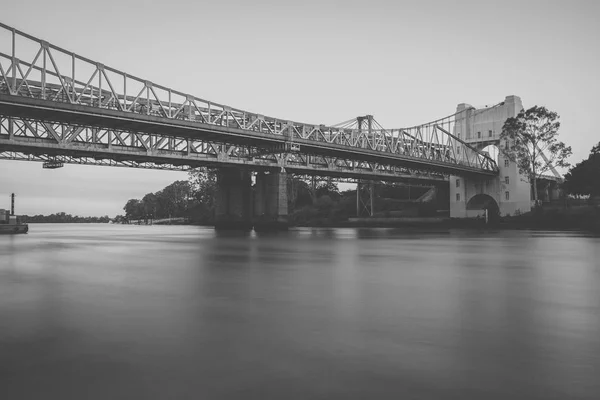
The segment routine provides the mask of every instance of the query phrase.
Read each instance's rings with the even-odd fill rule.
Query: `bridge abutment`
[[[288,228],[288,209],[287,186],[287,174],[284,172],[272,172],[270,173],[258,172],[256,176],[256,181],[254,193],[254,215],[253,222],[255,231],[268,230],[284,230]]]
[[[463,119],[456,122],[453,134],[479,150],[486,150],[496,162],[499,168],[498,176],[489,178],[462,176],[450,176],[450,217],[455,218],[470,218],[485,215],[485,210],[496,212],[503,216],[511,216],[531,211],[531,186],[526,176],[520,174],[517,164],[508,159],[502,152],[503,143],[499,141],[504,123],[508,118],[516,116],[523,108],[521,100],[518,96],[506,96],[505,101],[497,105],[476,109],[467,104],[458,104],[457,112],[467,110]]]
[[[241,229],[248,230],[252,229],[252,200],[251,177],[250,171],[236,168],[222,168],[217,171],[217,188],[215,218],[215,229]]]
[[[494,177],[488,179],[452,176],[450,179],[450,216],[453,218],[465,218],[484,217],[486,208],[490,212],[498,214],[501,216],[512,216],[531,211],[530,188],[530,184],[526,181],[517,182],[513,185],[505,183],[502,177]]]

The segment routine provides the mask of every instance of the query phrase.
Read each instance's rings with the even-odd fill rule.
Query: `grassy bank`
[[[588,205],[565,208],[552,208],[548,209],[542,208],[520,216],[502,218],[500,225],[512,228],[528,228],[541,229],[564,230],[586,230],[596,232],[600,232],[600,207],[596,205]]]
[[[307,216],[305,212],[302,218],[297,218],[297,214],[290,215],[290,226],[305,227],[351,227],[355,228],[378,227],[396,228],[409,227],[455,229],[478,229],[483,228],[506,229],[533,229],[556,230],[582,230],[600,233],[600,205],[578,205],[567,207],[546,207],[522,215],[511,217],[502,217],[487,224],[480,218],[461,219],[436,216],[404,216],[392,217],[385,215],[376,217],[362,218],[344,217],[335,213],[327,214],[316,211]],[[213,226],[212,220],[201,221],[184,218],[172,218],[152,221],[155,225],[188,225]]]
[[[335,220],[327,218],[321,219],[317,218],[297,224],[295,226],[314,227],[422,227],[474,229],[488,227],[498,229],[536,229],[559,230],[583,230],[595,232],[600,232],[600,206],[589,205],[564,208],[543,208],[536,211],[513,217],[503,217],[487,224],[483,219],[472,218],[466,219],[429,217],[377,218],[350,218],[346,220]]]

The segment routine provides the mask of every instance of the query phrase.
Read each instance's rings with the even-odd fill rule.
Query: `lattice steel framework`
[[[374,215],[375,209],[374,203],[375,199],[375,183],[371,181],[371,182],[358,181],[356,191],[356,200],[357,202],[356,207],[357,217],[371,217]]]
[[[57,160],[64,163],[110,166],[125,166],[141,168],[184,170],[205,166],[248,166],[254,169],[264,169],[283,168],[293,173],[363,179],[377,177],[391,181],[418,179],[435,181],[444,180],[444,175],[396,166],[363,161],[356,161],[324,156],[296,153],[274,153],[248,158],[248,153],[252,152],[253,148],[204,141],[141,133],[121,131],[100,128],[62,124],[0,116],[0,159],[39,161]],[[11,149],[2,151],[1,147],[4,139],[12,144]]]
[[[346,174],[348,170],[367,172],[377,178],[409,174],[417,170],[439,174],[455,174],[468,173],[493,176],[498,170],[494,161],[451,133],[455,122],[465,117],[460,113],[422,125],[398,129],[384,129],[380,126],[358,127],[313,125],[269,117],[216,103],[145,80],[94,61],[0,23],[0,112],[5,132],[0,135],[0,151],[28,154],[46,154],[80,158],[103,156],[107,159],[117,160],[127,154],[134,153],[130,161],[158,163],[176,161],[193,167],[194,161],[243,164],[259,167],[269,163],[284,167],[323,170],[332,176]],[[300,148],[297,153],[282,152],[265,158],[254,155],[291,143]]]

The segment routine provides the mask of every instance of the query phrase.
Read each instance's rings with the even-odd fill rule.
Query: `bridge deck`
[[[286,143],[290,140],[284,136],[267,135],[242,129],[208,124],[195,121],[168,119],[154,116],[67,103],[2,94],[0,94],[0,115],[81,126],[99,127],[124,131],[140,132],[157,135],[254,147],[267,147]],[[458,175],[472,174],[494,176],[497,172],[465,165],[388,153],[373,150],[299,138],[295,138],[294,142],[299,144],[302,153],[384,164],[401,166],[411,169]],[[0,146],[8,149],[17,145],[0,141]],[[64,148],[63,153],[68,154],[70,149]],[[143,157],[151,160],[154,155]],[[70,150],[77,152],[76,147]]]

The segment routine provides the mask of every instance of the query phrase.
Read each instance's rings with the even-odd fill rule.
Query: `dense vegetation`
[[[212,224],[214,220],[216,185],[216,174],[214,170],[200,169],[190,173],[188,181],[177,181],[157,192],[147,194],[140,199],[129,199],[124,207],[125,215],[116,216],[115,222],[124,222],[143,219],[186,218],[190,223],[203,224]],[[337,184],[330,180],[311,182],[289,175],[288,180],[288,209],[290,222],[295,225],[315,225],[343,221],[356,215],[356,190],[340,191]],[[377,208],[383,214],[403,207],[404,203],[392,199],[403,199],[410,195],[408,186],[378,185],[376,190]],[[429,188],[417,187],[412,189],[413,199],[424,193]],[[422,206],[418,208],[421,215],[433,212]]]
[[[504,123],[500,137],[501,141],[504,145],[502,151],[511,161],[517,163],[520,173],[527,177],[533,188],[533,200],[538,204],[538,189],[537,180],[545,173],[559,167],[566,167],[570,165],[566,160],[572,153],[571,147],[558,140],[558,131],[560,127],[559,116],[556,112],[550,111],[544,107],[534,106],[529,109],[520,111],[516,117],[508,118]]]
[[[129,199],[123,208],[126,214],[115,217],[115,222],[124,222],[133,220],[146,219],[185,218],[194,223],[212,223],[214,211],[214,201],[216,190],[216,175],[214,171],[206,169],[200,169],[190,173],[188,181],[176,181],[159,191],[147,194],[140,199]]]
[[[82,217],[75,215],[76,216],[62,212],[54,214],[44,215],[24,216],[25,222],[32,223],[107,223],[111,220],[108,216],[96,217]]]
[[[569,194],[580,196],[590,196],[591,198],[600,197],[600,142],[595,146],[593,147],[588,158],[584,160],[572,167],[565,177],[565,188]]]

